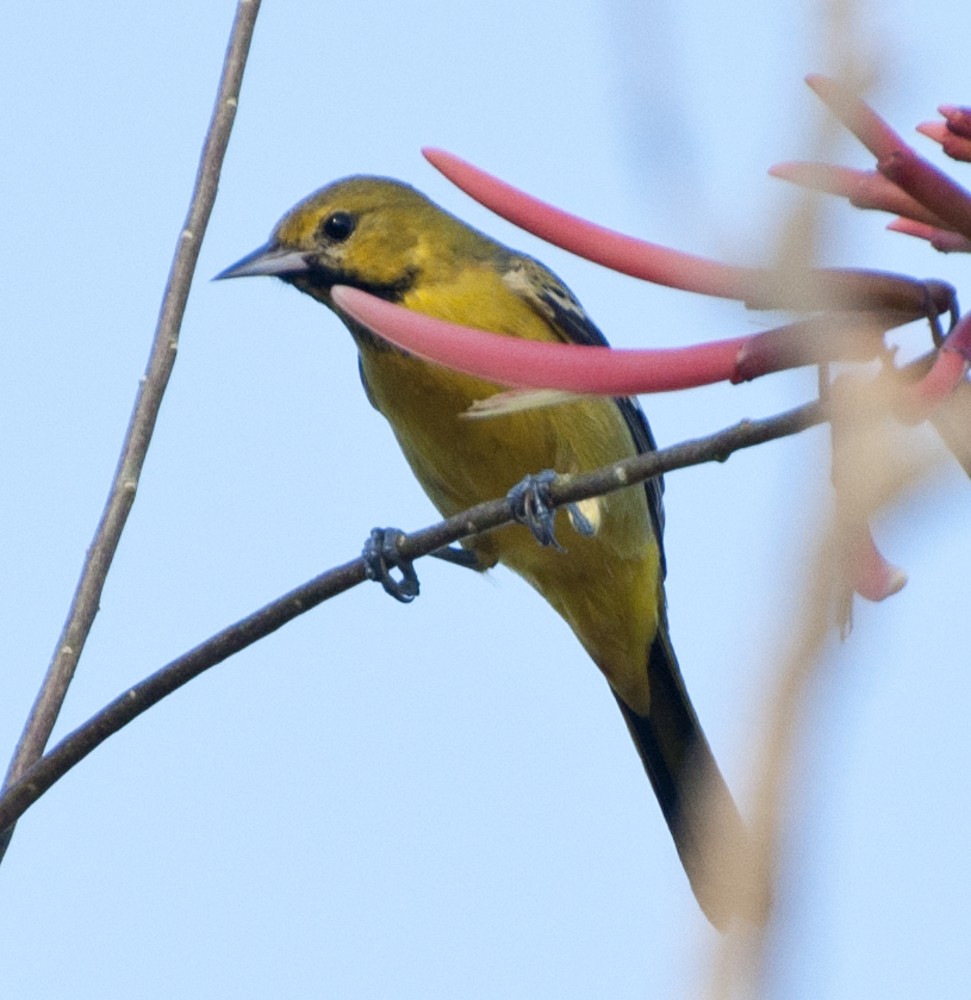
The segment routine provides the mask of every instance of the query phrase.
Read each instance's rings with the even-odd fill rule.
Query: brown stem
[[[132,504],[165,389],[174,366],[181,323],[202,240],[215,201],[218,179],[236,112],[242,77],[259,7],[259,0],[242,0],[237,7],[211,122],[206,136],[187,217],[179,237],[162,302],[147,368],[140,384],[108,499],[87,554],[68,614],[52,658],[9,767],[4,787],[14,784],[43,754],[59,713],[99,607],[102,591]],[[5,822],[0,825],[0,859],[13,833]]]
[[[42,794],[100,744],[147,709],[201,673],[331,597],[366,580],[363,560],[359,558],[326,572],[225,629],[122,693],[38,760],[27,767],[0,797],[0,828],[10,827]],[[799,432],[824,420],[824,409],[819,403],[812,403],[771,418],[746,421],[706,437],[628,459],[603,468],[554,483],[551,488],[551,502],[557,506],[625,488],[672,470],[711,461],[724,461],[735,451]],[[484,503],[437,524],[403,537],[398,547],[403,558],[414,559],[469,536],[504,525],[514,519],[512,501],[501,499]]]

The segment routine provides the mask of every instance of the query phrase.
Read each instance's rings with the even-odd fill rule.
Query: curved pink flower
[[[744,337],[678,349],[624,350],[595,346],[539,342],[516,339],[435,319],[375,297],[352,287],[338,286],[333,289],[333,299],[340,308],[400,348],[450,368],[507,386],[606,395],[631,395],[675,389],[732,379],[739,353],[748,338]]]
[[[758,269],[732,266],[698,256],[677,251],[626,235],[588,221],[531,196],[449,152],[431,147],[421,150],[426,159],[451,181],[477,201],[519,227],[580,256],[622,273],[669,287],[720,297],[746,301],[756,293],[761,276]]]
[[[898,409],[898,416],[910,423],[918,423],[928,418],[931,414],[954,390],[961,381],[966,378],[971,362],[971,314],[964,314],[947,335],[936,353],[933,364],[927,374],[912,386],[904,390]]]
[[[865,200],[869,195],[876,204],[865,207],[879,207],[938,229],[954,231],[971,241],[971,193],[916,153],[871,107],[841,84],[824,76],[812,75],[806,78],[809,85],[839,119],[875,155],[877,171],[901,192],[898,196],[874,181],[861,197]],[[968,110],[945,105],[940,109],[946,120],[943,130],[935,124],[922,126],[920,130],[941,142],[950,144],[951,153],[960,159],[971,152],[971,146],[965,146],[971,136],[971,115]],[[838,193],[845,194],[867,187],[862,172],[825,172],[827,168],[815,167],[812,173],[803,166],[794,168],[790,163],[774,169],[776,175],[817,188],[821,177],[842,188]]]
[[[948,105],[942,105],[937,109],[945,119],[944,123],[935,122],[923,123],[917,127],[917,131],[929,137],[940,144],[945,154],[956,160],[967,162],[971,162],[971,108]]]
[[[800,321],[751,335],[679,348],[629,349],[520,340],[435,319],[346,286],[336,286],[332,293],[335,305],[401,349],[450,368],[511,387],[615,396],[623,396],[688,388],[724,381],[736,383],[795,366],[840,360],[863,360],[877,356],[882,349],[882,333],[900,319],[836,315]],[[846,327],[855,322],[858,336],[846,336]]]
[[[863,521],[854,531],[855,537],[851,546],[852,571],[851,576],[854,590],[864,598],[873,602],[881,601],[899,592],[907,583],[907,576],[905,572],[887,561],[880,552],[875,543],[869,526]]]
[[[934,249],[942,253],[962,252],[967,253],[971,252],[971,240],[959,234],[947,229],[943,229],[921,222],[916,221],[912,218],[898,218],[887,224],[887,229],[896,232],[922,239],[929,243]]]

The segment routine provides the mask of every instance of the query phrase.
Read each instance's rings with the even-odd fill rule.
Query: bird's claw
[[[556,509],[550,502],[549,486],[557,480],[558,474],[552,469],[527,476],[507,493],[507,498],[513,502],[515,520],[527,527],[541,545],[563,551],[562,547],[556,539],[554,521]],[[569,503],[564,505],[574,529],[581,535],[589,537],[596,534],[596,528],[577,503]]]
[[[364,546],[362,552],[367,579],[380,582],[386,593],[403,603],[410,603],[419,593],[419,582],[412,560],[404,558],[399,551],[398,546],[403,534],[400,530],[391,528],[384,529],[374,528]],[[397,579],[391,574],[396,568],[401,575],[401,580]]]
[[[513,504],[513,515],[516,521],[529,529],[541,546],[562,549],[556,539],[554,526],[555,510],[550,504],[549,495],[549,486],[557,477],[553,470],[545,470],[538,473],[528,475],[508,492],[507,497]]]

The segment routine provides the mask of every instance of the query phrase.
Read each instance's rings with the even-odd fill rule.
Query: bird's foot
[[[373,528],[361,552],[365,565],[365,572],[368,579],[380,582],[386,593],[403,603],[410,603],[419,593],[419,582],[412,560],[404,558],[400,553],[398,546],[403,534],[400,530],[391,528]],[[400,579],[395,578],[392,574],[393,569],[400,573]]]
[[[515,521],[526,526],[541,545],[564,551],[555,536],[554,518],[556,509],[551,505],[549,493],[550,486],[559,476],[551,469],[527,476],[509,491],[507,497],[513,502]],[[596,531],[595,527],[576,503],[565,504],[573,528],[581,535],[592,536]]]

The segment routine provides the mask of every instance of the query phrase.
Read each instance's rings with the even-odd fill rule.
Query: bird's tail
[[[755,856],[750,833],[743,822],[691,704],[671,645],[662,627],[650,648],[648,660],[650,707],[647,716],[636,713],[618,697],[618,703],[651,782],[697,900],[712,924],[723,931],[735,915],[761,923],[764,919],[765,903],[755,889],[754,870]]]

